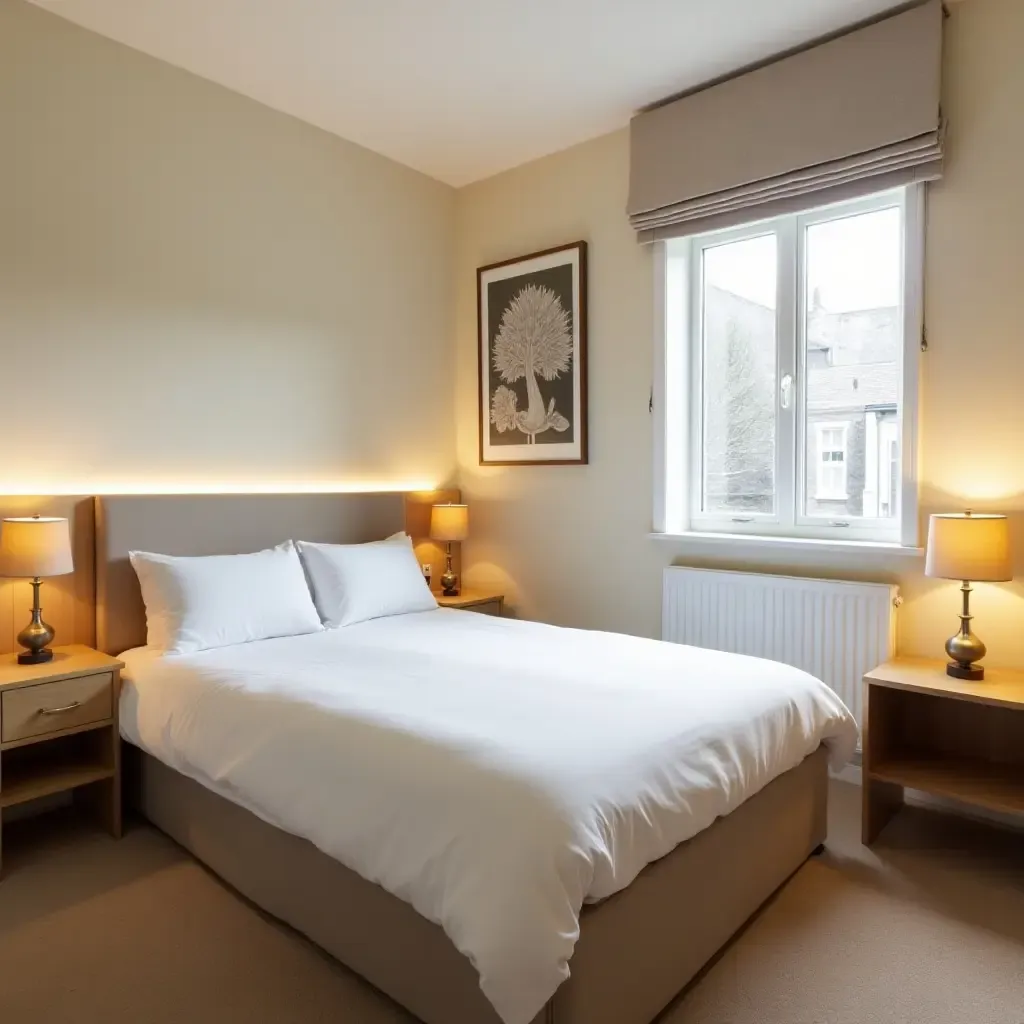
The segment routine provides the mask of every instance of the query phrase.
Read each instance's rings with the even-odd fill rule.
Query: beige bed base
[[[821,748],[732,813],[646,869],[627,889],[582,911],[580,938],[570,964],[571,975],[532,1024],[649,1024],[754,913],[791,876],[826,837],[827,760]],[[341,865],[308,842],[280,830],[132,747],[136,802],[144,816],[252,902],[300,932],[428,1024],[501,1024],[481,992],[476,972],[440,929],[400,900]]]
[[[625,890],[581,913],[581,935],[570,963],[571,975],[532,1024],[648,1024],[825,838],[828,765],[821,749],[729,815],[648,868]],[[480,991],[476,971],[440,930],[403,902],[351,872],[307,842],[279,830],[130,746],[136,766],[137,804],[146,817],[259,907],[297,929],[428,1024],[498,1024],[497,1016]],[[274,545],[288,538],[340,543],[379,539],[410,524],[406,496],[396,494],[106,496],[96,499],[96,620],[98,645],[110,654],[145,643],[145,614],[128,552],[135,549],[185,555],[240,553]]]

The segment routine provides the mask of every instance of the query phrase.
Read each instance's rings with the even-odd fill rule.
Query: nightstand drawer
[[[113,673],[107,672],[35,685],[5,692],[0,695],[0,741],[6,743],[57,732],[111,719],[113,710]]]

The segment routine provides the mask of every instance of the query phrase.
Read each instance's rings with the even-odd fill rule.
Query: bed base
[[[571,975],[531,1024],[648,1024],[823,842],[826,828],[827,759],[821,748],[730,814],[644,870],[627,889],[581,912],[581,936],[570,964]],[[426,920],[404,902],[352,872],[308,842],[276,828],[129,745],[126,755],[134,764],[132,796],[144,816],[254,904],[299,931],[427,1024],[501,1024],[479,988],[476,972],[438,926]]]

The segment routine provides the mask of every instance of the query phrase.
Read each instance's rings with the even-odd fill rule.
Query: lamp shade
[[[74,571],[68,520],[63,518],[5,518],[0,525],[0,577],[44,577],[68,574]]]
[[[927,576],[957,580],[998,582],[1012,580],[1012,568],[1008,522],[1004,515],[967,513],[930,515],[925,572]]]
[[[460,541],[468,537],[468,506],[463,504],[432,505],[430,533],[432,539],[440,541]]]

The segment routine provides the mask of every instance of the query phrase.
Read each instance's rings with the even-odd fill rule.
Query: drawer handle
[[[65,706],[54,708],[45,708],[39,709],[38,713],[42,715],[52,715],[59,714],[71,711],[80,707],[82,703],[79,701],[75,701]]]

